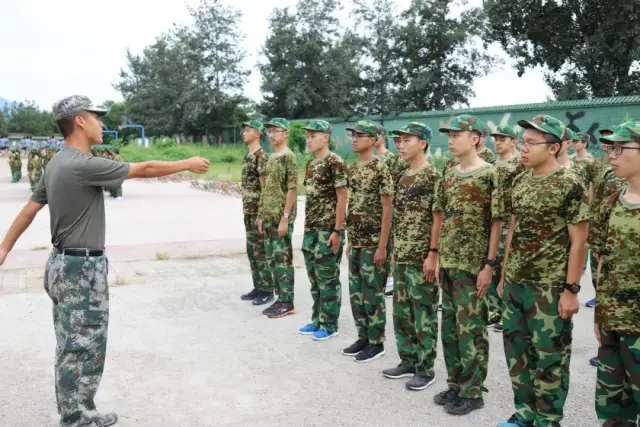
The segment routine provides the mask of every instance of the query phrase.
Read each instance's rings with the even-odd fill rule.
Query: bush
[[[304,125],[303,123],[293,123],[289,132],[288,141],[287,141],[289,149],[296,153],[304,153],[306,150],[306,131],[303,129]]]
[[[152,141],[151,145],[159,148],[163,148],[174,147],[178,145],[175,140],[176,139],[170,138],[154,138]]]

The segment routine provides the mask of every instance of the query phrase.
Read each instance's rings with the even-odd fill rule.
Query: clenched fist
[[[188,160],[188,170],[193,173],[202,174],[206,173],[209,169],[210,163],[207,159],[200,157],[193,157]]]

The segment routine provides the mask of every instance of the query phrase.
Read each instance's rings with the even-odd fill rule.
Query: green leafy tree
[[[7,119],[6,128],[8,133],[23,133],[35,136],[49,136],[59,132],[52,113],[48,111],[44,111],[37,107],[35,103],[31,101],[26,102],[12,103],[5,111]]]

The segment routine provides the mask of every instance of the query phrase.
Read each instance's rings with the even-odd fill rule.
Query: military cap
[[[464,131],[477,132],[483,135],[486,130],[485,124],[476,117],[472,115],[463,114],[456,117],[452,119],[448,127],[443,127],[439,128],[439,132],[443,133],[447,133],[450,131]]]
[[[510,137],[511,138],[518,139],[518,135],[514,128],[508,125],[501,125],[499,126],[498,126],[495,132],[491,133],[491,136],[495,137],[498,136]]]
[[[91,112],[95,113],[99,116],[105,115],[109,110],[94,105],[88,97],[81,95],[73,95],[62,99],[53,104],[52,109],[53,114],[56,121],[62,119],[75,116],[84,112]]]
[[[392,137],[393,138],[398,138],[400,136],[398,132],[398,130],[392,130],[388,132],[388,135]]]
[[[393,131],[399,135],[404,134],[413,135],[419,138],[428,142],[432,140],[432,132],[430,128],[426,124],[419,122],[411,122],[401,128]]]
[[[256,130],[261,133],[263,132],[264,128],[264,124],[259,120],[250,120],[242,123],[243,128],[247,126],[252,128]]]
[[[563,141],[572,141],[576,140],[577,134],[571,129],[567,127],[564,132],[563,137],[560,139]]]
[[[553,135],[562,141],[566,140],[565,137],[567,133],[566,130],[568,129],[565,124],[553,116],[547,115],[536,115],[531,121],[523,120],[518,121],[518,125],[525,129],[533,128],[543,133]]]
[[[636,142],[640,143],[640,122],[626,122],[616,127],[613,134],[600,138],[600,141],[606,144],[611,144],[615,142],[624,143]]]
[[[264,124],[264,127],[275,127],[280,128],[286,131],[290,131],[290,123],[287,119],[281,118],[272,118],[271,120]]]
[[[379,124],[377,124],[376,127],[378,131],[378,136],[380,136],[387,135],[387,131],[386,131],[385,127]]]
[[[348,131],[359,133],[363,133],[367,134],[371,136],[378,137],[378,132],[377,124],[367,121],[362,120],[357,122],[354,126],[345,128]]]
[[[327,121],[323,120],[311,120],[302,128],[309,131],[319,132],[330,135],[332,131],[332,126]]]
[[[582,141],[588,143],[589,143],[591,139],[589,134],[583,132],[579,132],[575,134],[574,142],[575,141]]]

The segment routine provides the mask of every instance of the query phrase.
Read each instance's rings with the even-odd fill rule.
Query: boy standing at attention
[[[434,364],[437,348],[438,326],[437,313],[439,294],[435,278],[437,259],[438,238],[443,212],[432,212],[439,175],[436,169],[426,161],[425,154],[432,136],[430,128],[423,123],[413,122],[395,132],[400,136],[399,151],[403,159],[409,162],[410,167],[399,180],[394,200],[396,243],[395,250],[393,320],[397,347],[401,362],[397,367],[383,370],[383,376],[393,379],[412,377],[405,385],[410,390],[423,390],[435,382]]]
[[[274,151],[268,160],[265,175],[265,184],[262,191],[257,217],[257,223],[260,234],[264,233],[265,250],[267,261],[267,267],[272,275],[272,283],[279,300],[262,312],[270,318],[280,318],[295,313],[294,302],[294,278],[292,244],[291,239],[296,215],[297,195],[297,175],[298,165],[296,155],[288,149],[287,140],[290,128],[290,124],[288,120],[281,118],[274,118],[269,122],[265,124]]]
[[[298,330],[302,335],[313,335],[313,339],[319,341],[337,336],[341,301],[340,264],[342,258],[344,227],[347,197],[347,170],[344,160],[329,150],[329,142],[332,130],[331,124],[323,120],[312,120],[305,126],[308,151],[314,155],[307,165],[304,182],[306,189],[305,228],[302,249],[311,286],[311,293],[313,301],[311,322]]]
[[[438,130],[449,135],[449,150],[458,159],[458,164],[447,169],[438,189],[434,211],[444,213],[440,242],[440,282],[442,289],[442,343],[448,375],[448,389],[434,396],[434,402],[445,407],[446,412],[453,415],[465,415],[484,406],[482,394],[486,391],[484,384],[488,368],[489,346],[487,330],[487,306],[484,297],[490,285],[493,271],[499,264],[496,258],[500,239],[503,207],[496,168],[480,158],[476,149],[484,126],[474,115],[460,115],[452,120],[450,126]]]
[[[241,296],[241,300],[252,301],[252,305],[262,305],[270,302],[274,299],[272,287],[271,271],[267,269],[267,261],[265,251],[264,234],[260,233],[257,226],[257,214],[260,202],[262,187],[264,186],[267,161],[267,155],[260,144],[264,127],[262,122],[257,120],[251,120],[243,124],[243,139],[248,147],[248,153],[244,156],[242,166],[242,194],[244,221],[246,233],[246,248],[252,274],[253,288],[250,292]]]
[[[385,266],[388,252],[387,248],[391,225],[393,190],[393,182],[389,171],[373,153],[373,148],[378,136],[377,124],[366,121],[359,121],[353,127],[345,129],[351,133],[353,151],[359,155],[359,162],[348,166],[349,194],[347,217],[347,235],[349,242],[349,281],[351,309],[358,332],[358,340],[342,351],[345,356],[354,356],[355,362],[368,362],[384,355],[384,346],[386,315],[384,294]]]

